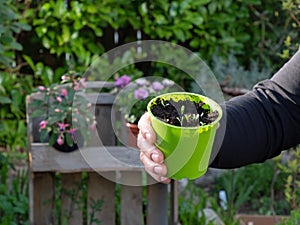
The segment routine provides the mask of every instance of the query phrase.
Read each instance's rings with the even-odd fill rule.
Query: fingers
[[[166,164],[160,164],[156,163],[147,156],[144,152],[140,152],[140,158],[144,165],[145,165],[145,169],[149,175],[151,175],[154,179],[158,181],[166,184],[170,183],[171,179],[166,177],[167,173],[167,169],[165,165]]]
[[[139,133],[137,139],[137,144],[140,150],[144,152],[144,154],[146,154],[148,158],[152,159],[153,161],[157,163],[161,163],[164,161],[164,157],[163,153],[156,148],[154,144],[156,140],[156,135],[151,125],[150,117],[149,113],[145,113],[141,118],[138,123],[139,129]]]
[[[139,132],[137,140],[137,144],[140,150],[140,158],[145,167],[146,171],[156,180],[165,184],[170,183],[171,179],[165,177],[167,174],[167,168],[164,162],[164,155],[159,149],[158,150],[154,144],[156,140],[156,136],[154,131],[151,125],[150,117],[149,113],[145,113],[141,118],[138,124],[139,128]]]
[[[158,149],[156,147],[154,144],[147,141],[140,132],[138,135],[137,140],[137,144],[141,152],[142,152],[150,159],[156,163],[163,163],[164,159],[164,156],[162,152]]]

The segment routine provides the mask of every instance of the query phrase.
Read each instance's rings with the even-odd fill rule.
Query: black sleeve
[[[282,151],[290,148],[300,143],[300,51],[298,51],[289,62],[288,62],[270,79],[261,82],[254,86],[253,90],[242,96],[236,97],[222,105],[224,111],[226,116],[220,123],[220,128],[218,129],[211,159],[213,161],[210,166],[217,168],[235,168],[254,163],[259,163],[279,155]]]

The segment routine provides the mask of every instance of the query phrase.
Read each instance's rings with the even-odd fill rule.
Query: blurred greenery
[[[84,73],[97,57],[116,47],[133,41],[154,39],[167,41],[181,45],[196,53],[211,67],[219,82],[230,81],[227,85],[233,87],[240,87],[249,89],[257,81],[269,77],[288,60],[299,47],[300,11],[300,0],[236,0],[181,0],[169,1],[155,0],[151,1],[141,0],[132,0],[129,5],[128,0],[106,0],[100,1],[90,0],[86,1],[78,0],[28,0],[24,1],[12,0],[0,0],[0,151],[1,158],[4,152],[17,153],[26,151],[27,147],[26,107],[26,96],[32,92],[34,87],[41,85],[47,86],[60,81],[61,75],[72,69],[80,73]],[[134,63],[118,71],[119,75],[128,74],[134,77],[149,76],[163,76],[175,81],[187,90],[192,90],[192,80],[183,72],[171,66],[156,62]],[[101,79],[101,70],[114,63],[108,58],[98,64],[96,71]],[[292,176],[284,181],[286,196],[291,198],[297,192],[289,191],[288,186],[296,178]],[[26,203],[25,199],[17,199],[9,199],[7,195],[0,204],[9,204],[19,200],[21,205]],[[132,62],[132,56],[129,52],[117,60]],[[12,224],[18,224],[18,219],[11,214],[7,214]],[[262,196],[257,187],[252,189],[251,194],[244,190],[251,197],[253,192]],[[16,215],[26,216],[27,212],[19,210]],[[262,166],[263,174],[271,172]],[[287,206],[283,205],[280,212],[285,212]],[[267,205],[260,210],[267,213]],[[241,185],[237,179],[235,185]],[[262,204],[254,201],[251,204]],[[0,215],[4,214],[1,207]],[[90,75],[90,80],[96,79]],[[22,175],[19,182],[23,182]],[[262,184],[267,181],[262,179]]]
[[[0,23],[0,117],[1,122],[0,133],[0,146],[11,150],[26,149],[26,141],[22,137],[26,131],[25,114],[25,96],[29,94],[36,85],[48,85],[60,81],[61,75],[72,69],[80,73],[85,72],[89,66],[99,56],[115,47],[134,41],[138,38],[142,40],[155,39],[169,41],[186,47],[200,56],[210,66],[220,82],[226,80],[230,75],[231,86],[249,88],[256,82],[261,79],[267,78],[285,62],[281,59],[290,57],[297,47],[297,39],[299,32],[299,26],[298,19],[299,15],[298,2],[287,0],[276,1],[266,0],[250,0],[244,1],[220,0],[214,1],[206,0],[148,1],[136,0],[131,4],[124,0],[90,1],[67,1],[63,0],[35,1],[0,0],[0,15],[2,19]],[[130,66],[119,71],[120,76],[124,73],[135,76],[163,76],[173,80],[187,90],[191,90],[192,79],[177,68],[161,63],[151,62],[132,64],[133,56],[130,52],[118,60],[126,60]],[[8,123],[17,130],[19,138],[7,131]],[[111,64],[110,58],[100,64],[97,69],[101,75],[101,68]],[[9,122],[9,120],[17,120],[22,122]],[[91,80],[96,79],[90,76]]]

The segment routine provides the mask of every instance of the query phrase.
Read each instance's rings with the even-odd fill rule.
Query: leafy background
[[[281,67],[287,59],[291,57],[298,47],[300,20],[299,0],[281,0],[277,1],[269,0],[177,0],[173,1],[153,0],[133,0],[129,5],[127,0],[80,1],[62,0],[28,0],[24,1],[10,0],[0,0],[0,154],[1,158],[0,165],[2,172],[2,185],[6,184],[5,174],[15,163],[15,158],[22,157],[26,160],[26,151],[27,141],[25,97],[38,85],[48,85],[59,81],[61,75],[72,69],[80,73],[85,71],[96,57],[120,45],[137,40],[139,31],[143,40],[154,39],[170,41],[186,47],[199,55],[211,67],[220,83],[230,88],[234,87],[250,89],[255,82],[269,77]],[[158,63],[133,64],[121,71],[135,76],[164,75],[191,90],[193,86],[191,81],[179,71],[174,68]],[[0,222],[18,221],[23,224],[28,212],[17,207],[18,212],[9,214],[2,210],[8,206],[0,206]],[[5,203],[10,204],[24,203],[25,199],[18,200],[18,198],[26,196],[26,189],[21,185],[20,190],[12,193],[16,198],[5,199]],[[7,195],[4,188],[0,189],[0,199]],[[299,177],[292,176],[286,183],[290,183]],[[294,189],[285,195],[290,196],[294,193]],[[17,179],[18,184],[22,184],[23,180]],[[117,33],[119,40],[114,40]],[[104,67],[110,62],[103,62]],[[296,174],[286,170],[285,173]],[[12,163],[7,162],[8,157]]]

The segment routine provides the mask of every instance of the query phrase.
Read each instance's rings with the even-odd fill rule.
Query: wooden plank
[[[106,179],[95,172],[89,172],[88,175],[88,194],[87,198],[88,210],[88,221],[91,221],[91,217],[101,222],[101,224],[108,224],[112,225],[115,224],[116,217],[115,202],[115,183],[111,181]],[[94,206],[100,202],[98,201],[103,201],[102,208],[98,209]],[[91,224],[96,224],[95,222]]]
[[[133,184],[133,186],[125,185],[121,185],[121,225],[139,225],[143,224],[143,203],[142,199],[143,195],[142,176],[142,172],[121,172],[121,174],[122,180],[129,184]],[[124,182],[120,182],[121,184]]]
[[[32,184],[32,188],[30,188],[30,200],[31,198],[30,209],[30,225],[39,225],[41,224],[46,225],[54,224],[54,208],[55,204],[54,187],[54,181],[53,174],[49,173],[37,173],[31,174]]]
[[[160,183],[155,183],[147,186],[147,225],[168,225],[168,185]],[[147,183],[153,183],[153,179],[148,176],[149,179],[152,181]]]
[[[88,101],[89,100],[92,104],[99,105],[112,105],[115,99],[115,96],[109,93],[87,93],[89,94],[84,94],[84,95]]]
[[[179,224],[178,217],[178,181],[174,180],[172,180],[170,186],[171,187],[170,194],[170,224],[173,225],[177,225]]]
[[[97,89],[105,87],[106,88],[113,88],[115,87],[114,82],[102,81],[87,81],[86,83],[86,87],[90,89]]]
[[[116,145],[117,140],[113,126],[113,123],[115,123],[115,116],[111,105],[96,105],[95,109],[95,113],[97,125],[96,124],[97,132],[97,136],[93,138],[94,140],[92,144],[91,142],[91,146],[97,146],[102,145],[107,146]]]
[[[61,207],[61,216],[62,222],[63,224],[82,225],[83,223],[83,217],[82,208],[83,204],[82,199],[82,173],[72,173],[70,174],[61,174],[61,198],[62,202]]]
[[[93,147],[85,148],[69,153],[65,153],[57,151],[50,147],[46,144],[38,143],[34,144],[33,142],[31,153],[30,153],[32,162],[30,163],[32,164],[31,168],[33,172],[44,172],[48,171],[69,173],[67,172],[94,171],[92,170],[101,171],[113,171],[117,170],[126,171],[139,171],[143,170],[143,166],[140,160],[139,155],[139,151],[135,149],[121,146]]]

